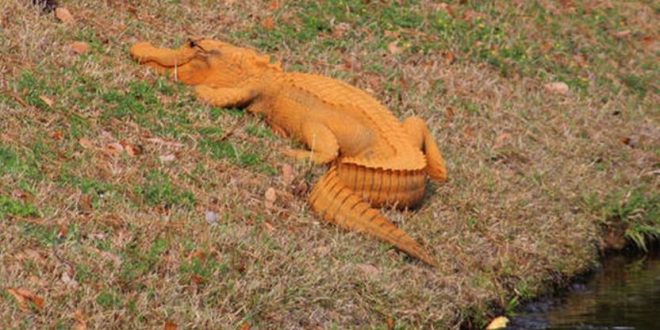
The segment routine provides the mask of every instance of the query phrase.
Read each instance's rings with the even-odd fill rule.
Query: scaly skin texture
[[[387,109],[367,93],[335,79],[309,74],[283,72],[280,64],[272,62],[270,58],[251,50],[212,40],[191,40],[179,49],[154,48],[150,43],[136,43],[129,52],[137,61],[186,84],[194,85],[199,99],[219,107],[244,107],[250,112],[262,114],[277,134],[290,137],[304,143],[310,150],[285,150],[286,154],[299,159],[308,159],[319,164],[330,164],[330,170],[317,182],[310,195],[311,206],[322,218],[343,228],[362,232],[378,237],[410,255],[434,266],[433,258],[412,238],[389,221],[374,207],[387,206],[404,207],[415,206],[424,196],[426,176],[440,182],[447,180],[444,160],[426,124],[419,117],[409,117],[402,123]]]

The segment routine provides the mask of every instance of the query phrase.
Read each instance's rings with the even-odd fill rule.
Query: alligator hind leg
[[[420,118],[416,116],[412,116],[403,121],[403,125],[405,130],[409,135],[414,146],[418,147],[425,153],[428,165],[426,171],[431,178],[439,182],[446,181],[447,179],[447,173],[444,159],[436,143],[425,122]]]

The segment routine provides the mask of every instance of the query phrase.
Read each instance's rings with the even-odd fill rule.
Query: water
[[[588,278],[586,283],[574,283],[567,292],[557,297],[527,305],[519,315],[511,321],[509,329],[660,329],[660,249],[654,249],[654,251],[644,256],[633,256],[617,255],[606,258],[601,269]]]

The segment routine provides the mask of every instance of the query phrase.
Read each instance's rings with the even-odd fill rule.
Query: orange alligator
[[[195,85],[197,95],[202,100],[217,107],[242,107],[253,113],[261,114],[278,135],[291,137],[305,144],[310,150],[285,150],[286,154],[299,159],[308,159],[317,164],[331,164],[329,170],[314,187],[309,198],[313,210],[326,220],[346,229],[363,232],[378,237],[406,253],[430,265],[435,265],[432,257],[412,238],[385,218],[376,208],[383,206],[410,207],[420,202],[424,195],[426,176],[440,182],[447,180],[445,162],[426,124],[418,117],[412,116],[401,122],[385,107],[365,92],[340,81],[317,75],[283,71],[280,64],[252,50],[213,40],[202,39],[189,41],[178,49],[157,48],[143,41],[132,46],[130,52],[137,61],[186,84]]]

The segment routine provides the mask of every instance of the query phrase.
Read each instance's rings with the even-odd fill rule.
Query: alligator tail
[[[314,211],[318,213],[322,218],[337,225],[342,228],[349,230],[362,232],[376,237],[393,245],[401,251],[434,267],[435,263],[429,254],[412,238],[385,218],[379,211],[373,208],[345,185],[341,181],[337,173],[337,168],[333,165],[328,172],[318,181],[310,195],[310,203]]]

